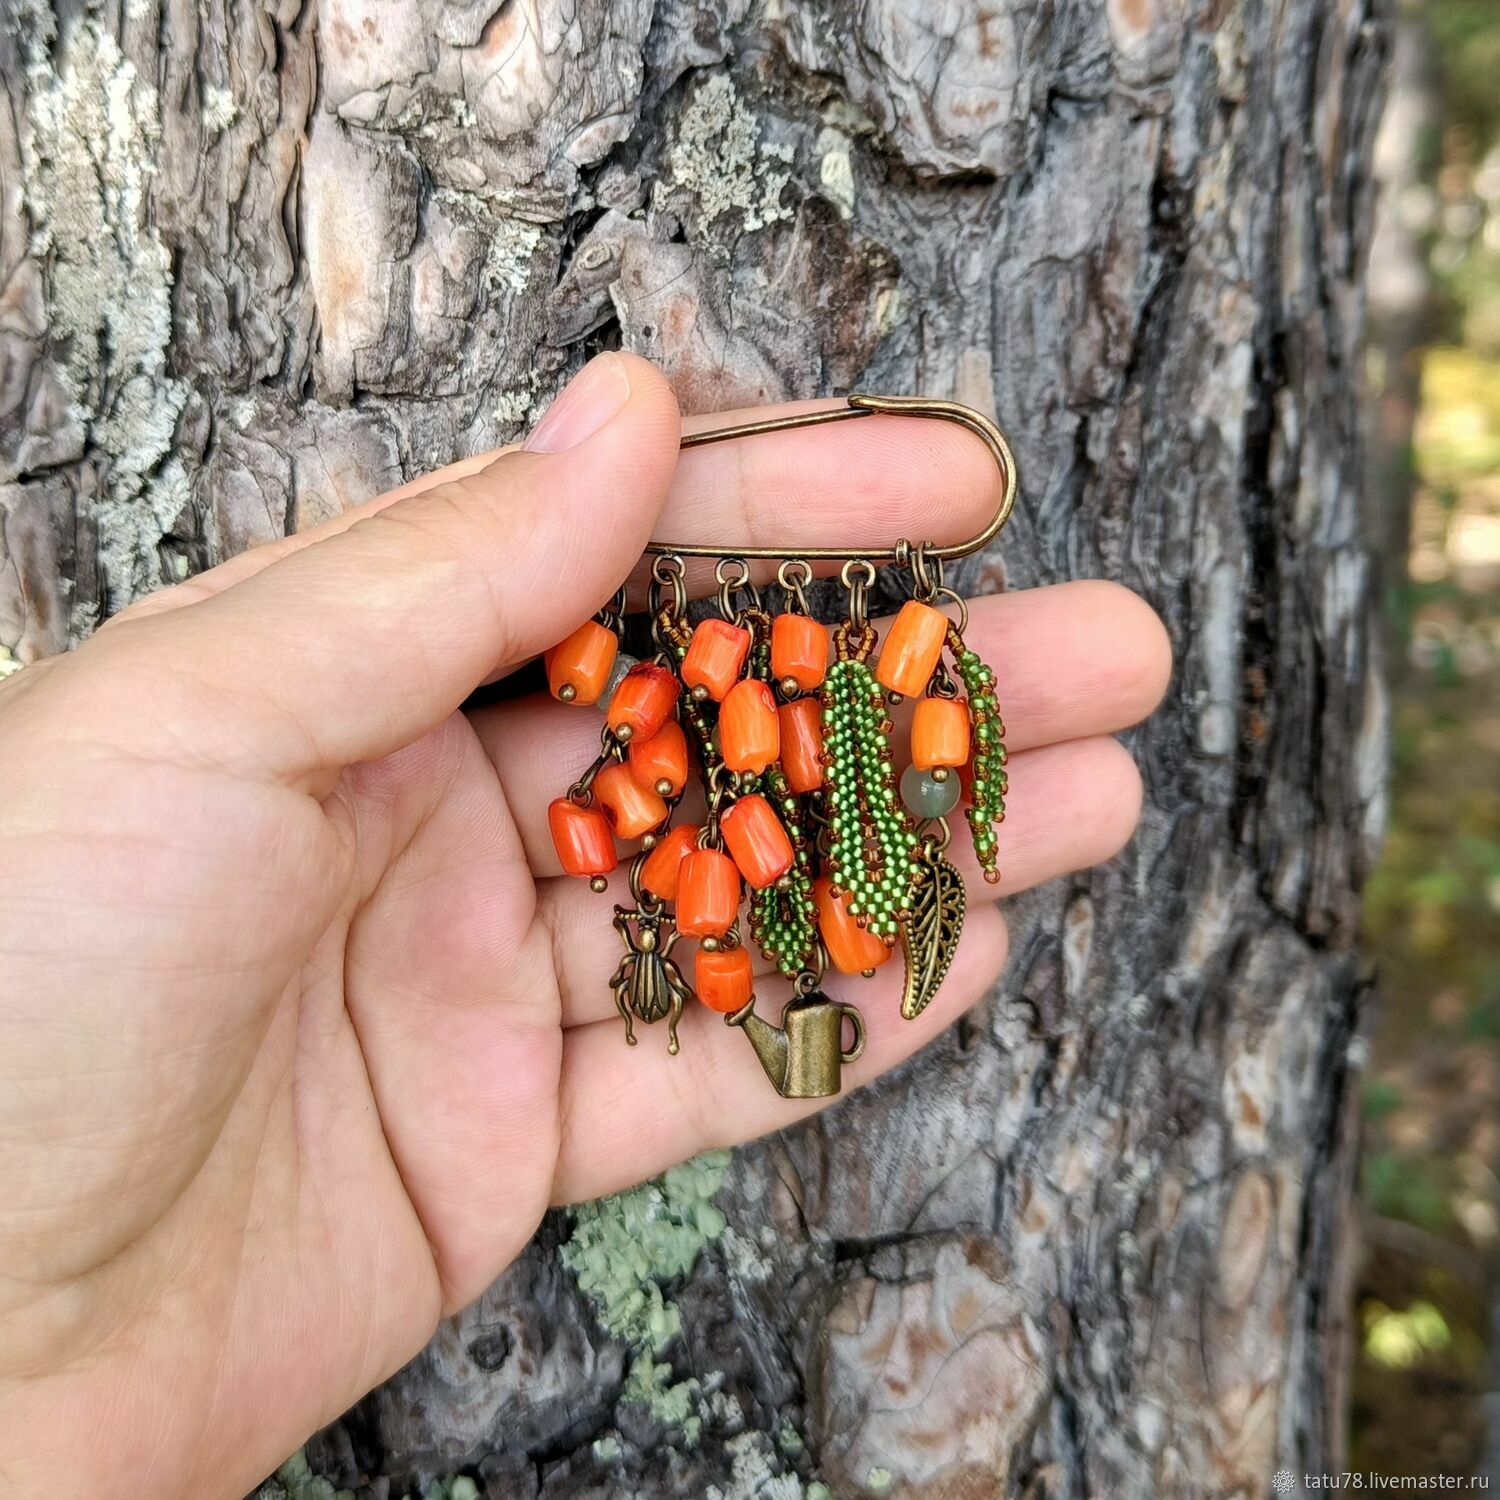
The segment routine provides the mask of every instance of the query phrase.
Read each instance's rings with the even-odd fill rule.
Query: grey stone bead
[[[638,664],[637,659],[623,652],[618,652],[605,686],[597,702],[598,709],[607,712],[614,694],[620,683],[632,667]]]
[[[911,766],[903,772],[900,783],[902,801],[912,814],[922,820],[945,816],[955,808],[961,795],[961,781],[956,771],[950,770],[945,780],[939,781],[934,778],[932,772]]]

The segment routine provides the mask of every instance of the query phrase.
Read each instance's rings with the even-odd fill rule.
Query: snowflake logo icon
[[[1295,1475],[1291,1470],[1283,1469],[1276,1472],[1272,1481],[1273,1490],[1279,1494],[1289,1493],[1295,1486]]]

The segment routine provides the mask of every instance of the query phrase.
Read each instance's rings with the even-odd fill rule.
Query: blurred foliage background
[[[1367,889],[1367,938],[1383,995],[1366,1081],[1362,1262],[1355,1310],[1361,1345],[1354,1378],[1350,1468],[1394,1475],[1485,1474],[1500,1489],[1500,923],[1500,0],[1407,0],[1399,19],[1391,101],[1377,158],[1384,189],[1371,268],[1372,524],[1387,536],[1394,779],[1390,829],[1382,863]]]

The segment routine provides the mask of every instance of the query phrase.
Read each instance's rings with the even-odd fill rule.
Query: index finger
[[[657,537],[678,543],[711,545],[729,556],[744,548],[886,547],[901,539],[947,545],[976,534],[990,519],[1001,501],[1001,475],[982,441],[949,422],[881,413],[857,420],[746,437],[682,452],[655,530]],[[154,613],[200,600],[253,576],[268,565],[409,497],[482,471],[506,448],[457,461],[376,498],[354,505],[323,525],[239,555],[207,573],[140,601],[126,615]],[[683,421],[688,434],[769,418],[812,413],[845,405],[826,398],[701,415]],[[688,591],[696,596],[714,589],[713,563],[691,559],[685,572]],[[632,574],[632,593],[642,600],[649,566],[643,562]],[[755,563],[751,575],[761,581],[774,576],[775,563]],[[579,622],[606,602],[579,600]],[[837,564],[822,564],[815,572],[836,572]]]

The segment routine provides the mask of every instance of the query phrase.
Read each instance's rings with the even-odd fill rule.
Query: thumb
[[[226,590],[182,609],[125,621],[86,646],[117,654],[115,677],[137,702],[167,703],[174,738],[183,737],[182,713],[190,714],[195,748],[223,763],[292,781],[381,756],[417,739],[453,711],[477,685],[533,656],[568,633],[608,600],[637,562],[665,499],[677,459],[681,423],[673,394],[661,374],[638,357],[608,352],[593,359],[560,395],[521,448],[503,454],[481,470],[393,503],[345,531],[297,551]]]

